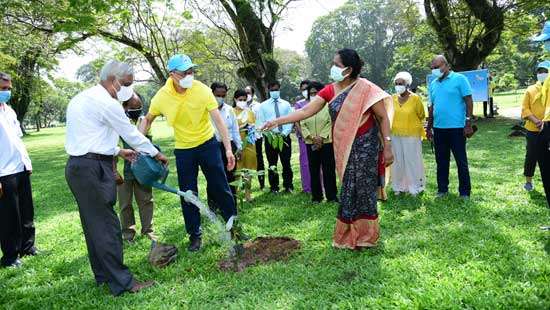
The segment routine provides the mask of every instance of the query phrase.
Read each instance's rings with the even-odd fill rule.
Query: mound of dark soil
[[[286,237],[259,237],[251,241],[247,242],[238,250],[236,255],[226,258],[219,262],[219,266],[222,271],[232,271],[239,272],[250,266],[265,263],[272,261],[278,261],[286,259],[295,251],[299,249],[301,245],[300,242],[294,239]]]

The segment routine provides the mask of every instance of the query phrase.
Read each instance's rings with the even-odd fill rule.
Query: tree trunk
[[[450,0],[424,0],[424,7],[429,24],[437,33],[439,41],[445,51],[445,55],[454,70],[458,71],[473,70],[478,69],[479,66],[494,49],[497,45],[504,27],[504,8],[498,6],[495,1],[491,2],[484,0],[463,0],[467,7],[470,15],[481,22],[484,28],[482,33],[474,37],[465,44],[458,41],[457,34],[465,29],[454,29],[451,22],[453,10],[450,6]]]
[[[238,75],[244,78],[257,89],[257,93],[262,101],[268,99],[267,90],[267,83],[275,81],[279,67],[274,58],[273,28],[264,26],[261,17],[257,16],[248,0],[231,0],[235,10],[229,5],[227,1],[221,0],[220,1],[231,18],[237,30],[239,46],[243,56],[245,65],[238,70]]]
[[[17,118],[21,125],[21,129],[25,135],[26,133],[23,124],[29,106],[31,102],[31,94],[33,90],[33,86],[36,70],[37,72],[37,61],[39,54],[39,49],[31,51],[30,50],[23,54],[23,56],[17,68],[17,78],[15,78],[13,82],[14,94],[11,104],[17,115]]]

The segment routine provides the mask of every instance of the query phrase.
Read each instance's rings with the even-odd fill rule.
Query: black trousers
[[[233,196],[236,207],[237,205],[237,196],[236,187],[230,184],[236,180],[235,173],[237,167],[236,166],[232,170],[228,170],[227,167],[228,162],[224,145],[220,141],[220,148],[221,156],[226,176],[227,180],[230,185],[229,186]],[[216,193],[212,191],[210,187],[209,188],[207,184],[207,194],[208,204],[211,209],[215,210],[219,209],[219,208],[212,197],[216,197]],[[235,143],[231,140],[231,145],[233,154],[235,154],[237,149]]]
[[[533,177],[535,170],[537,162],[537,148],[538,132],[527,131],[526,138],[526,152],[524,164],[524,177]]]
[[[219,143],[214,137],[206,142],[196,147],[188,149],[175,149],[174,151],[178,176],[179,189],[184,192],[188,190],[198,194],[198,171],[200,167],[206,179],[207,185],[207,194],[210,189],[211,195],[208,195],[219,210],[225,222],[229,220],[231,216],[237,215],[237,210],[235,204],[234,198],[229,187],[223,164]],[[202,236],[200,211],[195,205],[188,203],[181,197],[181,204],[186,230],[189,236],[190,240],[198,238]]]
[[[10,265],[20,256],[27,254],[33,250],[35,238],[35,229],[33,221],[34,217],[34,210],[30,175],[28,171],[24,171],[14,174],[0,177],[0,181],[3,189],[3,195],[0,199],[0,242],[3,255],[0,261],[1,265]]]
[[[540,172],[543,185],[547,202],[547,207],[550,207],[550,143],[550,139],[548,138],[550,135],[550,122],[545,122],[543,131],[537,135],[536,147],[536,151],[537,161],[539,165]]]
[[[458,171],[459,185],[459,192],[461,196],[470,196],[471,190],[471,184],[468,165],[466,149],[466,138],[464,137],[463,128],[454,128],[446,129],[434,128],[434,145],[437,168],[437,176],[438,192],[443,193],[448,193],[450,161],[450,153],[452,152],[455,159]]]
[[[257,160],[257,171],[263,171],[265,170],[263,154],[263,138],[258,138],[255,143]],[[260,187],[260,189],[264,189],[265,185],[265,176],[263,175],[258,175],[258,179]]]
[[[283,177],[283,187],[287,190],[293,190],[293,174],[291,166],[291,138],[288,136],[284,138],[284,143],[282,151],[273,148],[266,139],[265,144],[266,154],[269,166],[270,167],[277,166],[278,160],[280,159],[283,169],[282,173]],[[272,191],[279,191],[279,175],[275,172],[270,169],[268,174],[269,178],[270,187]]]
[[[333,144],[324,144],[319,150],[312,150],[312,144],[306,144],[311,182],[312,196],[312,200],[316,202],[321,202],[323,199],[323,188],[324,187],[326,197],[328,201],[337,201],[336,175],[335,170],[335,159],[334,155]],[[321,185],[321,171],[322,169],[323,187]]]
[[[116,202],[117,195],[112,160],[100,160],[77,157],[70,157],[67,163],[65,173],[67,183],[77,203],[87,247],[90,264],[97,283],[106,283],[109,287],[112,294],[116,296],[131,289],[134,283],[133,276],[123,262],[123,253],[121,227],[118,217],[113,208]]]

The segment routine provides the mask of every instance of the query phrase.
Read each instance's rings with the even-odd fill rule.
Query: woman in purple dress
[[[301,133],[301,128],[299,123],[295,124],[297,138],[299,143],[299,148],[300,152],[299,156],[300,164],[300,170],[302,187],[302,191],[306,193],[311,193],[311,181],[310,177],[306,145]],[[307,89],[309,85],[310,81],[305,80],[300,83],[300,90],[302,94],[303,99],[298,101],[294,105],[294,109],[297,110],[302,108],[308,104],[307,96]]]

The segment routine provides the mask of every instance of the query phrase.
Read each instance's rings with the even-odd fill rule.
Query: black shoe
[[[289,188],[288,188],[284,190],[284,193],[287,194],[292,194],[293,193],[293,189]]]
[[[279,194],[279,190],[276,190],[272,189],[271,188],[270,193],[275,194]]]
[[[20,254],[21,257],[28,256],[36,256],[41,254],[41,251],[37,249],[37,248],[33,246],[28,250]]]
[[[187,248],[189,252],[195,252],[199,250],[200,250],[202,242],[200,237],[196,238],[194,238],[190,239],[190,242],[188,248]]]
[[[0,265],[4,268],[17,268],[21,267],[22,263],[20,259],[17,259],[13,261],[13,262],[5,264],[3,263]]]

